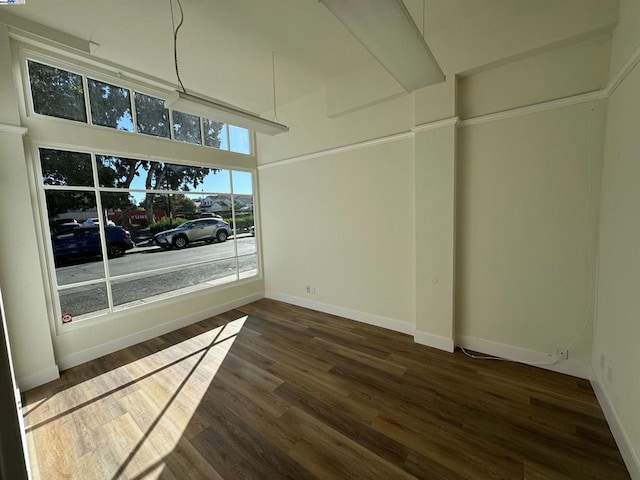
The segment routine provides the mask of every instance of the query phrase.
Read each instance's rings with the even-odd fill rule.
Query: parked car
[[[81,225],[74,219],[58,219],[51,222],[51,227],[52,231],[57,231],[62,229],[75,228]]]
[[[52,241],[54,257],[57,262],[63,259],[97,256],[102,254],[99,231],[99,226],[78,226],[78,227],[61,230],[52,235]],[[136,247],[129,232],[123,228],[118,226],[107,226],[105,229],[107,253],[109,258],[118,257],[124,255],[126,251]]]
[[[153,237],[153,243],[166,249],[175,248],[184,248],[190,243],[203,241],[207,243],[211,243],[216,240],[219,242],[224,242],[233,233],[228,223],[216,218],[205,218],[188,221],[176,228],[158,233]]]
[[[251,236],[255,237],[255,226],[252,226],[249,228]]]
[[[84,220],[83,225],[88,226],[98,226],[99,224],[99,218],[95,217],[94,217]],[[115,226],[115,223],[111,220],[107,220],[107,226]]]

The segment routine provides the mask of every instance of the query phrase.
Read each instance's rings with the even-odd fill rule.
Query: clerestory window
[[[27,61],[33,113],[60,118],[135,133],[165,138],[245,154],[251,154],[250,131],[244,128],[164,108],[164,100],[138,92],[132,92],[127,88],[107,83],[79,74],[31,60]]]

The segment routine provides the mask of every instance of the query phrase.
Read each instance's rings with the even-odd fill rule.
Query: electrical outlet
[[[568,349],[565,347],[559,347],[561,346],[557,347],[556,357],[560,360],[567,360],[568,358]]]
[[[306,288],[306,293],[311,293],[312,287],[309,285],[307,285]]]

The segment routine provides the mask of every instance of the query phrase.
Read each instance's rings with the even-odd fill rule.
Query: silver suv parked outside
[[[161,232],[155,235],[153,239],[153,243],[166,249],[174,247],[179,248],[184,248],[190,243],[203,241],[207,243],[212,243],[215,239],[219,242],[224,242],[233,233],[229,224],[220,219],[210,218],[205,218],[188,221],[174,229]]]

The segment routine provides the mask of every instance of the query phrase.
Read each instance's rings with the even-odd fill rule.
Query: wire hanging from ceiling
[[[173,41],[174,65],[177,79],[184,93],[188,93],[186,90],[180,77],[179,71],[177,49],[177,44],[178,30],[182,27],[184,20],[184,14],[182,6],[180,0],[176,0],[180,11],[180,20],[177,26],[175,24],[174,12],[173,7],[173,0],[169,0],[170,5],[172,25]]]
[[[276,85],[275,64],[275,53],[276,52],[272,51],[272,75],[273,97],[273,108],[274,112],[273,119],[276,123],[279,123],[277,115],[276,89]]]
[[[423,0],[422,3],[422,32],[423,40],[425,37],[425,18],[426,0]]]

